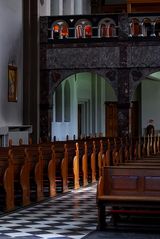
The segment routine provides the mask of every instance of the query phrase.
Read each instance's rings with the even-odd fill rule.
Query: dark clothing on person
[[[146,129],[146,135],[149,136],[147,135],[152,136],[150,135],[154,136],[154,126],[151,124],[149,124]]]

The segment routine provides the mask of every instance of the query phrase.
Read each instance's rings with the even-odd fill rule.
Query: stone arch
[[[152,73],[160,71],[160,68],[137,68],[130,71],[130,88],[129,101],[131,101],[136,88],[137,88],[137,87],[141,81],[145,80],[147,76],[151,75]]]
[[[89,39],[92,35],[92,24],[90,20],[86,19],[80,19],[76,22],[75,27],[75,37],[78,38],[88,38],[89,36]]]
[[[53,39],[58,39],[67,38],[69,33],[69,27],[66,21],[62,19],[58,19],[60,20],[57,20],[52,23],[52,28],[51,26],[52,31],[52,35],[51,33]]]
[[[116,29],[116,24],[114,20],[110,18],[103,18],[98,24],[98,36],[101,37],[115,37],[117,36]]]
[[[106,80],[113,88],[117,97],[118,94],[117,85],[118,78],[117,80],[117,73],[118,75],[117,69],[112,69],[114,70],[108,69],[82,69],[80,70],[72,69],[70,70],[51,70],[49,76],[49,86],[50,84],[49,98],[52,98],[52,94],[54,91],[62,81],[72,75],[82,72],[89,72],[94,73],[100,76]]]
[[[140,68],[134,67],[136,68],[128,69],[127,75],[123,75],[123,71],[122,74],[122,78],[126,80],[120,81],[119,76],[119,74],[121,70],[117,68],[102,69],[89,69],[85,68],[80,70],[78,69],[68,69],[62,70],[64,69],[56,70],[49,70],[47,74],[48,84],[47,91],[42,93],[46,96],[44,100],[42,98],[42,103],[44,102],[45,104],[45,110],[44,114],[41,114],[41,131],[45,134],[49,135],[50,129],[50,124],[52,116],[53,98],[53,93],[58,86],[63,80],[72,75],[82,72],[89,72],[97,74],[99,76],[103,77],[103,79],[111,85],[117,97],[118,101],[122,107],[123,109],[123,103],[126,108],[126,104],[130,104],[132,100],[132,97],[136,88],[140,82],[144,80],[147,76],[157,71],[160,71],[160,68],[156,68],[152,67],[148,68]],[[124,100],[124,94],[125,90],[127,93]],[[127,110],[124,114],[128,115]],[[121,102],[121,101],[123,97],[123,102]],[[43,128],[43,123],[44,125],[44,131]],[[47,131],[45,129],[46,127]],[[43,109],[42,112],[43,113]]]
[[[73,79],[71,76],[77,75],[81,73],[86,73],[93,74],[96,79],[103,79],[102,86],[101,84],[99,84],[99,88],[100,86],[102,87],[100,91],[97,88],[96,92],[100,92],[101,92],[102,89],[102,96],[104,94],[105,98],[109,100],[109,99],[114,101],[117,102],[117,92],[115,91],[116,81],[117,81],[116,77],[116,73],[115,71],[107,70],[91,70],[93,71],[86,69],[87,70],[82,69],[84,70],[69,70],[65,71],[61,70],[60,72],[56,71],[56,74],[58,77],[56,82],[55,77],[53,81],[52,75],[56,76],[55,75],[55,71],[50,74],[50,84],[48,85],[52,86],[52,91],[50,88],[50,97],[48,98],[52,99],[52,95],[61,84],[65,79],[67,82],[64,82],[63,87],[65,90],[66,83],[68,84],[69,82],[70,76],[73,81],[74,77]],[[69,132],[71,133],[70,136],[71,138],[73,134],[73,130],[69,130],[69,129],[71,122],[70,120],[66,121],[64,116],[64,120],[61,123],[61,130],[63,126],[65,130],[63,132],[68,128]],[[56,135],[56,130],[60,133],[60,124],[55,124],[57,123],[53,121],[52,127],[52,132],[55,132],[55,134],[51,136],[53,139]],[[78,98],[76,99],[79,100],[81,105],[87,104],[91,106],[88,107],[95,107],[86,102],[90,102],[89,96],[87,100],[86,97]],[[101,117],[99,117],[98,124],[99,125],[94,127],[99,127],[99,130],[102,126],[103,130],[103,131],[105,135],[104,126],[105,128],[105,123],[103,127],[102,125],[102,120],[100,124],[100,119]],[[74,108],[72,103],[71,108],[72,108],[71,113],[71,118],[73,122],[73,120],[72,115],[73,117],[73,112],[72,112]],[[98,97],[98,99],[101,99],[99,103],[96,103],[101,105],[103,105],[101,97]],[[105,91],[105,95],[103,92],[104,89],[103,85],[109,90]],[[105,115],[105,112],[103,108],[102,114],[102,119]],[[50,101],[50,109],[52,109],[52,105],[51,100]],[[71,92],[73,89],[73,87],[71,87]],[[105,85],[106,82],[109,86]],[[59,139],[60,135],[57,135]],[[90,79],[92,79],[92,75],[91,77]],[[54,103],[53,105],[55,105],[55,101]],[[66,127],[64,126],[66,123]],[[99,132],[101,131],[97,131],[97,133]],[[65,134],[68,135],[68,134],[69,133]],[[77,135],[77,133],[74,134]],[[81,78],[76,78],[79,79]]]
[[[80,69],[82,70],[77,69],[61,70],[63,69],[57,70],[53,70],[43,71],[41,75],[41,82],[42,86],[41,88],[43,89],[40,94],[40,137],[43,141],[50,140],[51,138],[51,123],[53,115],[53,93],[60,83],[65,79],[71,75],[73,75],[82,72],[89,72],[94,73],[101,77],[111,85],[114,91],[117,98],[118,98],[118,69],[115,68],[111,69],[90,69],[84,68],[86,69]],[[44,82],[43,78],[44,80],[45,78],[45,84]]]
[[[139,36],[140,32],[140,22],[138,18],[132,18],[130,23],[131,31],[131,35],[134,36]]]

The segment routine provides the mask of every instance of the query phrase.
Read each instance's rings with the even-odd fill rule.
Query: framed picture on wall
[[[8,65],[8,101],[11,102],[17,102],[17,67],[12,65]]]

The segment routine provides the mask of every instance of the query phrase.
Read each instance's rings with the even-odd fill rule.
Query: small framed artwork
[[[17,102],[17,67],[12,65],[8,65],[8,101],[11,102]]]

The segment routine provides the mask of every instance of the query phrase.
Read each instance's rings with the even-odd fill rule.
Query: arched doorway
[[[114,136],[110,133],[113,132],[115,137],[117,135],[116,128],[112,129],[110,124],[111,120],[109,110],[109,105],[114,104],[117,109],[117,98],[113,89],[111,85],[103,78],[95,73],[87,72],[83,72],[74,74],[64,79],[54,92],[53,97],[53,117],[51,133],[52,138],[56,138],[58,140],[65,140],[67,135],[71,140],[74,136],[76,138],[101,135],[106,136]],[[116,122],[114,126],[117,125],[117,114],[115,117]],[[57,115],[61,116],[58,121]]]

